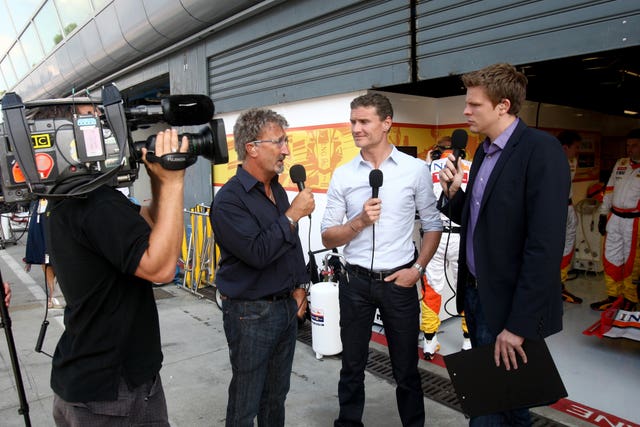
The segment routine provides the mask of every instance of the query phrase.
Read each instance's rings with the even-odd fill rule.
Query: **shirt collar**
[[[391,143],[392,150],[388,157],[381,162],[381,165],[390,160],[391,161],[395,164],[397,165],[400,161],[399,157],[400,151],[392,144]],[[358,154],[358,156],[359,160],[358,165],[366,165],[371,168],[371,164],[362,157],[362,150],[360,150]]]
[[[503,150],[514,131],[519,122],[519,118],[516,118],[492,143],[488,137],[484,140],[483,145],[484,152],[488,154]]]
[[[237,169],[236,175],[241,184],[247,193],[260,182],[257,179],[245,170],[243,169],[241,163]],[[272,183],[278,182],[279,175],[276,174],[271,180],[271,184]]]

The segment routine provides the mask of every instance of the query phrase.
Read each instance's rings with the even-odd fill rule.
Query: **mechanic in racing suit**
[[[562,300],[569,303],[582,304],[582,298],[578,297],[567,290],[565,284],[568,278],[568,273],[571,268],[575,247],[577,222],[577,216],[572,202],[573,186],[571,186],[569,195],[568,204],[565,244],[561,264]],[[568,160],[571,174],[571,180],[573,181],[577,168],[577,159],[576,154],[581,137],[577,132],[569,130],[564,130],[558,134],[557,138],[561,143]]]
[[[436,334],[441,323],[439,315],[442,304],[442,295],[447,286],[455,292],[452,287],[456,285],[457,281],[460,229],[459,225],[452,222],[442,213],[443,229],[443,234],[436,252],[426,267],[425,274],[421,277],[423,292],[421,303],[421,317],[420,328],[423,333],[423,349],[424,357],[428,360],[432,360],[440,347]],[[430,167],[435,197],[439,199],[442,189],[439,180],[439,171],[445,167],[448,154],[451,153],[451,138],[447,136],[440,139],[435,147],[429,153],[427,158],[431,160]],[[463,343],[461,349],[466,350],[472,348],[464,316],[462,316]],[[471,162],[464,159],[465,175],[461,188],[465,189]]]
[[[617,161],[607,184],[603,201],[600,208],[599,231],[605,238],[603,254],[603,260],[607,298],[591,304],[592,309],[602,311],[610,307],[622,295],[624,299],[621,308],[628,311],[635,311],[638,301],[638,294],[637,285],[633,282],[638,280],[640,273],[640,250],[638,250],[640,229],[640,128],[631,131],[627,136],[626,146],[629,157],[622,158]]]

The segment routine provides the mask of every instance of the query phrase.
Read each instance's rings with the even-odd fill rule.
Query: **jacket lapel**
[[[469,174],[469,181],[467,184],[467,191],[468,191],[463,208],[462,217],[462,224],[467,224],[470,212],[471,194],[476,176],[485,156],[485,153],[483,148],[483,144],[481,143],[476,150],[475,154],[473,158]]]
[[[510,158],[513,154],[519,142],[523,132],[527,125],[520,119],[514,131],[504,147],[496,164],[489,177],[480,206],[479,214],[480,216],[491,193],[493,190],[497,181]]]

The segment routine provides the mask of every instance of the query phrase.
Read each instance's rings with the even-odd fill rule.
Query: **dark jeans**
[[[349,273],[340,279],[339,292],[341,337],[343,345],[342,364],[338,389],[340,409],[339,418],[335,421],[334,426],[361,426],[365,400],[364,373],[368,356],[369,343],[376,307],[380,310],[388,345],[394,378],[397,384],[396,391],[397,406],[403,426],[423,426],[425,421],[423,393],[417,367],[418,359],[417,339],[419,332],[419,301],[415,287],[406,288],[398,286],[393,283],[374,280]]]
[[[491,332],[485,320],[477,288],[466,288],[464,313],[473,348],[476,347],[495,343],[497,336]],[[469,424],[472,427],[489,427],[512,426],[529,426],[532,424],[529,410],[525,408],[471,418]],[[487,391],[490,392],[490,385],[487,385]]]
[[[297,336],[298,323],[296,315],[297,305],[293,298],[274,301],[223,300],[223,319],[232,369],[232,377],[228,392],[228,401],[226,419],[226,426],[242,427],[254,425],[254,420],[257,416],[259,426],[283,426],[285,418],[285,399],[290,387],[290,378]]]
[[[57,426],[72,427],[97,427],[140,426],[169,427],[165,397],[159,373],[155,378],[132,390],[128,388],[124,379],[120,378],[117,400],[112,401],[80,402],[67,402],[54,393],[53,410],[54,421]]]

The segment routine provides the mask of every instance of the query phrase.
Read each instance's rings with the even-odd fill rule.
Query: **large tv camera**
[[[12,92],[6,93],[2,99],[2,110],[4,122],[0,124],[0,167],[2,194],[5,203],[24,202],[37,198],[60,198],[81,196],[104,184],[116,187],[128,187],[137,179],[139,165],[142,161],[141,147],[149,149],[146,159],[160,162],[167,169],[183,169],[195,163],[199,155],[216,164],[228,163],[228,153],[224,123],[221,119],[213,119],[214,105],[207,95],[175,95],[162,99],[161,105],[143,105],[126,109],[120,93],[114,84],[103,86],[101,103],[89,98],[71,98],[22,102],[20,96]],[[196,133],[184,133],[189,139],[188,153],[172,153],[159,157],[154,156],[155,135],[144,141],[133,142],[130,131],[159,122],[165,122],[173,126],[198,126]]]

